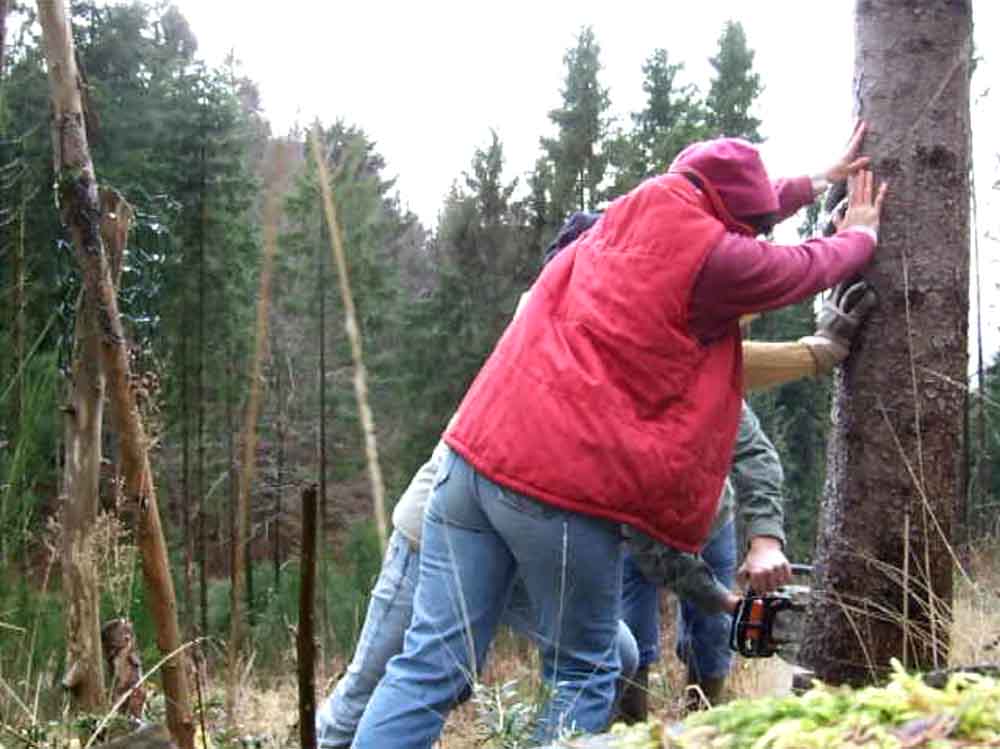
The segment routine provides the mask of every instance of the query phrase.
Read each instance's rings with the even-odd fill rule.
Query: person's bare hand
[[[792,576],[790,564],[784,554],[781,542],[775,538],[767,536],[757,536],[751,542],[750,549],[737,573],[737,579],[743,584],[748,584],[755,592],[766,593],[788,582]]]
[[[853,175],[870,163],[870,157],[858,157],[866,130],[866,123],[858,119],[844,155],[822,175],[828,182],[833,183],[841,181]]]
[[[877,231],[879,223],[882,205],[888,186],[883,182],[876,193],[874,186],[874,178],[872,172],[863,168],[849,179],[849,193],[847,210],[838,225],[838,229],[843,229],[851,227],[868,227]]]
[[[724,610],[728,613],[735,614],[742,600],[740,596],[729,592],[726,597],[724,605]]]

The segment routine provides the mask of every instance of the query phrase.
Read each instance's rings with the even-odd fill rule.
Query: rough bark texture
[[[876,177],[889,183],[876,259],[865,275],[879,293],[880,304],[860,336],[856,351],[837,376],[819,546],[817,588],[824,592],[812,610],[802,653],[822,680],[837,683],[864,683],[881,674],[894,656],[912,668],[929,669],[947,662],[953,559],[948,541],[961,484],[964,384],[967,363],[970,145],[969,88],[972,31],[971,0],[858,0],[856,11],[855,95],[858,114],[870,124],[864,150],[872,156]]]
[[[314,616],[316,575],[317,503],[317,487],[311,484],[302,491],[302,555],[298,628],[297,637],[300,742],[302,749],[316,749],[315,723],[315,663],[316,657]]]
[[[94,713],[104,705],[104,673],[102,668],[100,626],[100,589],[96,564],[97,555],[92,536],[100,505],[100,473],[102,462],[102,433],[106,380],[100,348],[100,334],[93,304],[86,290],[82,290],[76,308],[74,343],[69,399],[64,411],[64,474],[62,502],[62,558],[63,588],[66,604],[67,666],[63,684],[71,693],[74,709]],[[116,191],[103,188],[100,192],[100,232],[111,258],[122,258],[133,211]],[[116,287],[122,264],[111,262]]]
[[[146,435],[130,387],[131,375],[127,347],[112,280],[112,271],[99,231],[100,210],[96,179],[87,141],[74,50],[64,4],[61,0],[39,0],[37,7],[43,34],[53,113],[52,131],[56,185],[62,218],[72,238],[86,293],[96,306],[94,312],[101,335],[100,350],[108,382],[109,400],[115,419],[124,476],[123,493],[129,510],[133,513],[151,614],[156,624],[158,649],[165,655],[176,652],[180,646],[175,597],[148,456]],[[181,749],[193,749],[193,726],[186,672],[179,656],[168,658],[162,669],[168,727]]]

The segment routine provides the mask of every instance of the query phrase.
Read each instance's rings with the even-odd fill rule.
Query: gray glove
[[[877,295],[870,285],[862,279],[854,279],[842,283],[835,287],[830,297],[825,300],[817,320],[817,329],[813,336],[804,337],[799,341],[808,347],[816,360],[818,373],[826,373],[846,358],[856,332],[877,303]]]

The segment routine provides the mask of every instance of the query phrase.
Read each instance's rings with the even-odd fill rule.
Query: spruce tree
[[[548,187],[551,214],[555,216],[556,225],[572,210],[590,210],[596,207],[601,199],[600,187],[609,161],[603,147],[610,127],[610,99],[608,89],[601,85],[599,78],[601,68],[599,44],[591,27],[584,27],[578,35],[576,45],[564,54],[566,73],[562,90],[562,106],[549,112],[549,118],[558,131],[554,138],[541,138],[542,148],[551,167],[551,181]]]
[[[709,133],[714,137],[741,137],[753,142],[761,142],[762,138],[759,132],[760,120],[750,114],[750,109],[762,90],[759,74],[753,71],[754,52],[748,47],[746,35],[740,22],[727,21],[718,42],[717,54],[709,59],[715,71],[706,100]]]

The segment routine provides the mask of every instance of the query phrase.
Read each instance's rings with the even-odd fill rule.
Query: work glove
[[[825,300],[817,320],[817,329],[814,335],[801,338],[799,342],[807,346],[816,361],[817,374],[825,374],[847,357],[855,334],[868,315],[877,303],[877,297],[871,286],[863,280],[856,279],[839,284],[834,288],[832,294]]]

